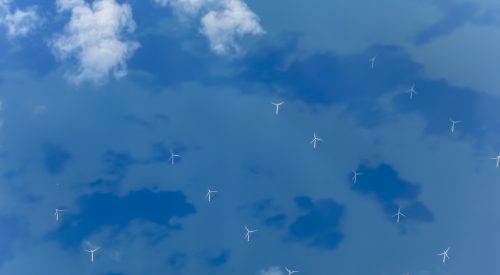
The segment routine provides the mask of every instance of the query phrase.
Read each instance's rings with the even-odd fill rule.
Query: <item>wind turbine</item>
[[[282,101],[280,102],[276,102],[278,103],[272,102],[272,103],[275,107],[275,114],[278,115],[279,113],[279,109],[282,104],[284,104],[284,102]]]
[[[448,253],[450,249],[450,247],[449,247],[443,252],[436,255],[441,256],[443,256],[443,261],[441,262],[445,263],[446,261],[446,259],[450,259],[450,256],[449,258]]]
[[[369,61],[371,65],[371,69],[373,69],[375,64],[376,58],[377,56],[376,55],[374,56],[373,57],[369,59]]]
[[[500,154],[497,156],[490,159],[496,160],[496,167],[498,168],[499,167],[500,159]]]
[[[352,171],[353,175],[352,180],[355,185],[357,182],[357,177],[364,174],[362,173],[357,172],[355,169],[352,169]]]
[[[449,120],[452,124],[450,128],[452,134],[453,132],[454,134],[455,126],[455,125],[462,122],[463,121],[456,121],[450,118]]]
[[[95,261],[94,260],[94,253],[98,251],[100,248],[101,247],[97,247],[92,249],[86,250],[83,251],[90,253],[91,257],[91,262]]]
[[[250,234],[253,233],[257,232],[259,230],[251,230],[247,228],[249,227],[245,226],[244,225],[246,232],[244,239],[246,239],[248,243],[250,240]]]
[[[411,88],[407,90],[407,93],[411,94],[410,95],[410,100],[412,99],[414,94],[418,94],[417,93],[415,89],[415,84],[414,84],[410,87]]]
[[[397,223],[399,223],[401,215],[403,217],[405,217],[405,215],[401,212],[401,208],[399,208],[397,213],[392,216],[393,217],[397,217]]]
[[[288,275],[290,275],[294,273],[298,273],[300,271],[297,271],[291,270],[286,267],[285,268],[286,272],[287,270]]]
[[[171,163],[173,166],[175,163],[175,158],[180,158],[181,156],[177,154],[175,154],[171,149],[169,150],[170,154],[170,158],[167,160],[172,162]]]
[[[55,211],[54,216],[55,214],[56,220],[57,221],[59,221],[60,217],[60,213],[65,211],[64,209],[60,209],[56,208]]]
[[[313,148],[315,149],[316,147],[318,142],[323,142],[323,140],[321,138],[317,137],[316,132],[313,132],[313,138],[310,143],[313,144]]]
[[[210,188],[208,188],[208,192],[206,194],[205,198],[207,198],[209,203],[210,201],[211,203],[212,193],[216,193],[219,191],[215,190],[211,190]]]

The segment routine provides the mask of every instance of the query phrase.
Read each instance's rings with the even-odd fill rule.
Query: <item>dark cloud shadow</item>
[[[104,161],[106,164],[106,168],[103,176],[89,183],[91,187],[97,188],[102,187],[113,188],[123,181],[130,166],[137,165],[147,165],[159,163],[168,163],[170,158],[170,148],[177,154],[182,154],[188,150],[183,144],[176,144],[170,147],[167,147],[164,143],[158,142],[151,145],[151,155],[141,158],[135,157],[127,152],[118,152],[111,150],[105,152],[103,156]],[[174,164],[179,165],[182,161],[182,157],[176,159]]]
[[[324,199],[313,202],[309,197],[297,197],[295,201],[298,207],[308,212],[304,215],[300,216],[289,225],[289,235],[293,240],[297,240],[305,242],[310,246],[322,249],[333,250],[339,245],[344,236],[339,227],[344,211],[344,207],[331,199]]]
[[[284,214],[278,214],[267,217],[263,221],[266,225],[280,228],[284,227],[288,219],[288,216]]]
[[[214,267],[218,267],[223,265],[227,263],[229,260],[230,254],[228,250],[222,250],[219,255],[210,259],[210,265]]]
[[[388,46],[377,46],[362,54],[346,56],[339,56],[331,54],[316,54],[297,60],[289,64],[290,56],[298,51],[296,39],[291,39],[280,48],[270,47],[255,53],[251,53],[240,66],[243,68],[236,78],[242,83],[241,89],[249,90],[247,83],[261,83],[270,87],[279,87],[280,97],[298,100],[311,104],[327,105],[338,104],[346,105],[348,109],[358,120],[365,127],[377,125],[384,120],[387,114],[375,107],[379,95],[399,89],[402,83],[410,84],[419,72],[421,66],[413,62],[408,54],[396,47]],[[377,62],[374,69],[370,67],[368,59],[377,54]]]
[[[149,116],[148,117],[139,115],[132,114],[128,114],[123,117],[124,121],[130,124],[138,127],[148,131],[152,131],[156,129],[158,126],[163,125],[169,122],[169,118],[167,115],[161,114],[156,114]]]
[[[370,167],[366,164],[363,164],[355,170],[364,174],[358,178],[356,185],[351,183],[351,175],[349,175],[349,182],[353,191],[374,199],[381,205],[388,220],[395,221],[393,215],[398,211],[399,207],[406,216],[401,219],[401,223],[405,224],[409,222],[430,222],[434,221],[433,213],[421,202],[417,200],[421,190],[420,186],[400,178],[397,172],[389,164],[380,164],[375,167]]]
[[[168,266],[174,271],[178,274],[184,269],[187,263],[187,254],[182,252],[174,252],[168,257],[167,262]]]
[[[137,191],[133,191],[122,197],[119,197],[111,193],[97,193],[82,196],[77,199],[78,212],[74,213],[67,211],[59,227],[48,235],[49,239],[54,239],[60,242],[63,247],[79,247],[82,241],[103,228],[111,228],[117,234],[126,227],[131,221],[147,221],[164,227],[168,229],[182,230],[181,225],[171,223],[172,218],[181,218],[195,213],[196,211],[193,205],[187,202],[185,195],[181,192],[154,192],[144,189]]]
[[[104,155],[104,160],[107,165],[106,174],[110,176],[117,181],[121,181],[125,177],[128,167],[138,162],[128,153],[124,152],[107,151]]]
[[[46,170],[49,174],[54,175],[59,174],[70,160],[71,158],[71,154],[58,145],[50,142],[44,142],[42,145],[43,155],[43,159]]]
[[[251,215],[256,218],[260,219],[265,225],[274,227],[278,228],[282,228],[285,226],[288,219],[288,215],[281,213],[280,209],[274,204],[273,199],[263,199],[253,203],[251,207]]]
[[[298,100],[309,104],[322,105],[338,105],[345,106],[345,115],[355,118],[359,125],[365,127],[375,127],[393,119],[395,113],[422,115],[427,123],[425,130],[427,134],[450,136],[449,125],[449,118],[463,121],[453,137],[472,139],[477,146],[489,145],[500,147],[500,117],[495,114],[500,104],[500,98],[481,92],[452,85],[443,80],[430,80],[424,74],[424,66],[413,61],[411,55],[400,47],[386,45],[377,45],[360,54],[341,56],[325,53],[313,54],[304,58],[292,58],[300,51],[297,45],[297,38],[292,36],[280,46],[263,46],[256,52],[251,52],[239,63],[235,62],[236,74],[230,79],[239,89],[248,93],[255,93],[256,87],[265,87],[281,99]],[[418,93],[411,101],[406,92],[414,83]],[[383,95],[390,96],[387,106],[381,106],[380,100]],[[368,59],[376,55],[377,59],[374,69],[370,68]],[[466,8],[456,8],[461,11]]]

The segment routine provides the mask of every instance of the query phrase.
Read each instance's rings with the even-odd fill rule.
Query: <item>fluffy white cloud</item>
[[[261,270],[259,273],[259,275],[284,275],[283,271],[278,267],[269,267],[269,268]]]
[[[264,32],[259,23],[259,18],[250,10],[246,4],[238,0],[226,0],[224,3],[224,9],[217,11],[209,11],[202,19],[202,26],[201,31],[209,39],[211,47],[217,54],[225,54],[233,50],[239,53],[240,49],[235,40],[235,38],[249,34],[254,35],[265,33]]]
[[[37,27],[42,21],[38,15],[35,7],[31,6],[23,10],[17,9],[16,8],[13,12],[10,6],[12,0],[0,0],[0,25],[2,25],[6,28],[7,36],[12,38],[16,37],[25,36]]]
[[[264,34],[265,32],[261,26],[259,17],[241,0],[155,0],[155,2],[163,6],[169,5],[177,12],[181,14],[186,14],[200,19],[200,31],[209,41],[212,50],[219,55],[242,52],[236,41],[237,37],[242,37],[246,35],[253,35]]]
[[[127,66],[126,62],[133,54],[135,50],[139,47],[139,43],[125,38],[126,35],[134,32],[136,26],[132,16],[131,7],[127,4],[120,4],[113,0],[95,0],[91,5],[82,0],[57,0],[57,7],[59,12],[70,11],[71,15],[70,21],[65,27],[64,32],[51,41],[51,45],[58,57],[62,59],[73,58],[78,62],[76,72],[70,75],[70,79],[76,83],[83,81],[101,82],[111,73],[117,78],[125,76],[127,72]]]

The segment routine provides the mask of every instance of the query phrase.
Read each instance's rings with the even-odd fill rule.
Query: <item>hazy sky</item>
[[[145,0],[0,0],[0,275],[67,274],[132,275],[166,274],[287,275],[286,268],[305,274],[452,275],[500,275],[500,263],[498,259],[500,216],[500,171],[493,158],[500,153],[500,53],[500,5],[497,1],[439,0],[308,0]],[[245,227],[258,230],[247,243]],[[218,191],[209,203],[205,197],[208,188]],[[449,247],[449,258],[445,264],[439,254]],[[271,103],[284,101],[277,116]],[[314,149],[311,143],[314,131],[321,140]],[[98,247],[93,263],[86,251]],[[398,224],[394,216],[400,208],[404,215]],[[180,155],[172,166],[170,152]],[[361,173],[354,184],[352,169]],[[64,209],[56,221],[55,209]],[[413,86],[416,92],[410,100],[409,89]],[[452,120],[460,121],[451,133]]]

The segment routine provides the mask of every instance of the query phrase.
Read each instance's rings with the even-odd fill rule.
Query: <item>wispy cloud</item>
[[[59,13],[71,11],[71,17],[62,34],[57,35],[50,43],[57,56],[62,59],[74,58],[77,62],[77,70],[69,76],[70,80],[76,83],[84,81],[101,82],[107,78],[111,72],[117,78],[127,75],[127,61],[139,46],[138,42],[126,38],[127,35],[133,33],[136,27],[131,8],[128,4],[120,4],[113,0],[95,0],[91,5],[82,0],[57,0],[57,7]]]
[[[344,237],[344,235],[340,230],[340,223],[345,211],[345,207],[331,199],[323,199],[315,201],[308,197],[296,197],[295,202],[299,208],[310,211],[309,212],[297,218],[289,227],[289,233],[293,238],[306,241],[308,245],[322,249],[335,250]]]
[[[264,31],[260,25],[258,16],[251,11],[245,3],[235,0],[225,0],[221,10],[209,11],[202,19],[201,33],[205,35],[209,40],[212,50],[218,54],[225,54],[230,52],[233,50],[236,52],[241,52],[240,48],[236,42],[236,37],[247,35],[256,35],[264,33]]]
[[[42,144],[43,154],[43,160],[46,171],[51,175],[55,175],[62,172],[67,163],[71,160],[72,155],[63,148],[55,143],[49,142],[45,142]]]
[[[264,269],[259,272],[259,275],[284,275],[283,271],[278,267],[270,267],[265,269]]]
[[[155,0],[153,1],[162,6],[168,6],[166,5],[173,7],[177,12],[186,13],[194,15],[200,11],[200,9],[208,3],[213,3],[216,1],[212,0]]]
[[[16,9],[12,10],[11,5],[12,0],[0,0],[0,24],[6,29],[8,38],[22,37],[27,35],[35,29],[40,25],[42,21],[37,12],[35,6],[31,6],[24,9]]]
[[[215,53],[220,55],[233,54],[238,54],[242,52],[241,48],[237,42],[237,38],[249,35],[257,35],[266,33],[261,26],[259,17],[241,0],[210,0],[206,1],[198,0],[155,0],[155,2],[163,6],[171,6],[178,13],[191,16],[196,18],[200,18],[200,33],[207,37],[211,48]]]

